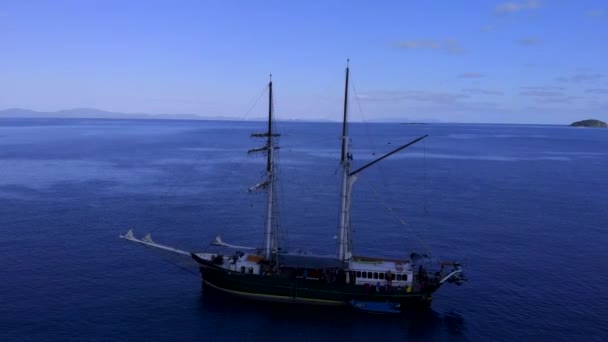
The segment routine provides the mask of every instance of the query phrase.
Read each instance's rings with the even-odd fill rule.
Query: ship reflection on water
[[[315,306],[300,304],[275,303],[244,299],[226,294],[212,288],[201,286],[201,317],[211,317],[217,322],[218,336],[226,336],[231,333],[237,336],[246,336],[251,339],[294,340],[334,340],[352,339],[357,340],[387,338],[395,340],[402,340],[411,338],[428,340],[435,339],[466,340],[465,332],[466,328],[465,319],[457,312],[439,313],[431,308],[407,310],[400,314],[373,314],[358,312],[347,306]]]

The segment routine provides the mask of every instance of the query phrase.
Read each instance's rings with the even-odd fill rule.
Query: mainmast
[[[343,263],[348,261],[351,257],[350,244],[350,197],[352,184],[354,180],[351,180],[350,171],[350,165],[352,157],[348,150],[349,144],[347,120],[348,108],[348,94],[349,72],[349,60],[347,60],[344,100],[342,135],[341,139],[342,141],[341,157],[342,173],[341,208],[340,213],[340,231],[339,254],[339,258]]]
[[[249,189],[250,191],[260,188],[264,188],[267,192],[267,208],[265,234],[265,256],[267,260],[271,260],[273,252],[277,252],[278,246],[274,213],[275,201],[275,194],[274,183],[275,179],[274,156],[274,152],[275,148],[273,138],[279,136],[273,130],[273,102],[272,75],[270,75],[270,80],[268,85],[269,93],[268,121],[267,132],[263,133],[255,133],[251,136],[258,137],[266,137],[266,143],[263,147],[250,150],[249,153],[265,151],[267,155],[266,176],[265,180]]]
[[[276,233],[273,228],[273,218],[274,196],[274,165],[273,161],[274,149],[272,137],[273,137],[272,126],[273,103],[272,92],[272,77],[270,74],[269,89],[268,127],[267,134],[267,179],[268,183],[267,194],[267,204],[266,227],[266,259],[271,260],[272,253],[276,246]]]
[[[392,155],[420,141],[429,135],[425,135],[409,142],[364,165],[353,171],[350,171],[352,159],[352,155],[349,151],[349,142],[347,126],[348,100],[349,66],[347,59],[346,78],[345,87],[342,135],[342,153],[341,157],[342,173],[341,207],[340,214],[340,233],[339,258],[344,267],[349,262],[352,256],[351,235],[350,219],[351,199],[352,188],[360,172]]]

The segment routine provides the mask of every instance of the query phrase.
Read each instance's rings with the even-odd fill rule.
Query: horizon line
[[[41,111],[14,107],[0,110],[0,119],[82,119],[117,120],[145,120],[200,121],[214,121],[253,122],[266,121],[266,117],[257,117],[247,118],[232,116],[204,116],[197,114],[159,114],[128,112],[116,112],[93,108],[84,107],[80,108],[63,109],[54,111]],[[414,120],[387,117],[376,119],[366,120],[354,119],[349,122],[354,123],[386,123],[409,124],[477,124],[520,125],[570,126],[570,123],[532,123],[510,122],[480,122],[446,121],[432,118],[424,120]],[[342,121],[337,119],[317,118],[276,118],[276,122],[299,122],[322,123],[339,123]],[[78,117],[77,111],[90,111],[95,113]],[[26,116],[11,115],[11,111],[27,112]],[[597,119],[580,119],[583,120],[599,120]],[[77,116],[72,115],[65,113],[74,113]]]

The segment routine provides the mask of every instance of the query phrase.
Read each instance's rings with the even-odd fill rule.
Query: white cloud
[[[519,44],[525,46],[531,46],[538,45],[542,44],[543,40],[539,38],[533,37],[525,37],[527,38],[523,38],[516,41]]]
[[[501,96],[505,94],[501,91],[494,90],[490,89],[478,88],[467,88],[462,90],[462,91],[467,92],[472,94],[487,95],[496,95]]]
[[[568,103],[572,102],[576,100],[582,99],[582,97],[578,96],[571,96],[563,95],[565,96],[545,97],[541,97],[537,99],[538,102],[543,103],[548,103],[552,104],[557,103]]]
[[[586,12],[587,16],[592,17],[602,17],[605,15],[605,11],[601,9],[595,9]]]
[[[389,102],[406,101],[425,102],[439,104],[450,104],[469,97],[470,96],[458,93],[417,90],[412,90],[408,91],[375,91],[358,94],[361,100],[372,101],[385,101]]]
[[[538,9],[538,8],[542,7],[541,1],[533,0],[522,2],[508,2],[497,5],[494,12],[497,14],[507,14],[514,13],[526,10]]]
[[[605,77],[604,76],[603,74],[595,73],[578,73],[580,74],[575,74],[567,76],[565,76],[557,78],[558,81],[563,82],[570,83],[574,83],[593,82],[601,79]]]
[[[451,54],[460,54],[464,52],[463,48],[458,41],[450,39],[440,40],[421,39],[419,40],[407,40],[398,42],[396,45],[398,48],[406,50],[435,50]]]
[[[485,74],[480,73],[476,72],[466,72],[458,75],[458,78],[469,78],[467,79],[476,78],[481,78],[485,77]]]
[[[608,94],[608,89],[594,88],[592,89],[586,89],[586,93],[595,94]]]
[[[525,90],[520,92],[520,95],[528,96],[541,97],[553,97],[562,96],[563,94],[562,92],[547,90]]]
[[[564,96],[563,92],[564,88],[560,87],[550,86],[530,86],[528,87],[522,87],[519,94],[524,96],[543,97],[553,97]]]
[[[519,95],[526,96],[534,98],[538,103],[545,103],[549,104],[554,103],[569,103],[575,100],[582,99],[582,97],[578,96],[573,96],[564,91],[565,89],[561,87],[547,86],[541,86],[537,87],[522,87]]]

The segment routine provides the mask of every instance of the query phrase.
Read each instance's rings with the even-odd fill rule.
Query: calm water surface
[[[245,153],[263,143],[249,137],[250,133],[263,130],[264,123],[112,120],[0,119],[0,341],[205,340],[215,341],[354,340],[598,340],[608,340],[608,176],[608,130],[550,126],[433,124],[427,125],[354,124],[351,131],[355,166],[362,164],[424,133],[430,137],[362,174],[354,189],[353,218],[356,254],[403,256],[414,250],[464,262],[469,282],[460,287],[444,286],[434,297],[432,310],[393,317],[355,314],[347,310],[253,304],[229,298],[201,288],[201,281],[192,262],[137,246],[117,238],[133,225],[138,236],[150,232],[156,241],[193,251],[204,251],[217,234],[235,244],[262,245],[263,235],[263,194],[247,193],[247,188],[261,180],[264,160]],[[338,220],[338,188],[339,124],[324,123],[278,123],[282,134],[280,145],[280,206],[285,248],[327,254],[335,252]]]

